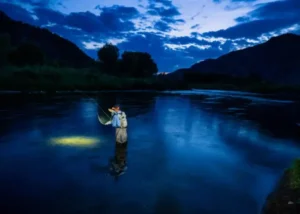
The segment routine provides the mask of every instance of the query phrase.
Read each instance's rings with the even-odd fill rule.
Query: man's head
[[[111,109],[115,111],[119,111],[120,110],[120,106],[116,104],[117,105],[114,105]]]

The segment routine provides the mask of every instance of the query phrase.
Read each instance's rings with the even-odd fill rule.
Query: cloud
[[[149,0],[149,4],[151,5],[160,4],[166,7],[174,7],[174,6],[171,0]]]
[[[37,17],[38,17],[38,21],[39,25],[46,25],[49,23],[61,24],[64,25],[66,21],[66,16],[63,14],[59,12],[55,11],[51,9],[40,7],[38,7],[34,9],[34,12]]]
[[[34,15],[27,10],[23,8],[13,4],[7,3],[0,3],[0,10],[4,12],[10,17],[15,20],[20,21],[31,24],[34,24],[35,22],[35,21],[32,15]]]
[[[262,18],[275,19],[278,17],[283,17],[287,19],[296,19],[300,22],[300,1],[298,0],[285,0],[281,1],[278,1],[265,4],[264,4],[256,10],[252,12],[249,13],[249,16],[257,18]]]
[[[232,0],[229,2],[234,2],[238,3],[245,2],[254,2],[258,0]],[[225,0],[213,0],[213,2],[218,3],[220,3]]]
[[[33,6],[46,7],[50,5],[55,1],[52,0],[17,0],[19,1],[15,1],[22,4],[23,3],[33,5]]]
[[[123,20],[127,20],[131,19],[136,18],[140,15],[138,10],[136,8],[132,7],[128,7],[116,5],[114,5],[111,7],[102,7],[98,5],[96,8],[97,9],[101,11],[102,11],[102,13],[116,14],[118,17],[119,18]]]
[[[35,14],[39,17],[39,24],[55,23],[61,25],[66,25],[72,27],[78,28],[85,32],[90,33],[107,33],[105,34],[134,30],[135,28],[134,23],[129,20],[137,16],[138,12],[135,8],[122,7],[114,6],[110,8],[101,8],[100,16],[90,12],[81,12],[71,13],[66,15],[51,9],[43,8],[39,7],[34,9]]]
[[[167,17],[161,17],[161,20],[169,24],[183,24],[186,22],[182,19],[179,19]]]
[[[153,28],[154,29],[161,32],[170,32],[177,29],[174,27],[177,25],[184,24],[185,20],[176,17],[181,15],[181,14],[178,9],[178,8],[173,5],[172,1],[168,0],[148,0],[147,13],[149,15],[152,17],[158,17],[158,21],[154,21]]]
[[[49,7],[58,5],[62,5],[62,0],[6,0],[6,2],[11,3],[13,3],[17,5],[29,5],[39,7],[46,7],[50,8]]]
[[[181,45],[191,44],[204,45],[220,45],[221,43],[217,41],[212,41],[210,42],[203,39],[198,39],[194,37],[191,37],[185,36],[183,37],[175,37],[168,39],[168,42],[172,44]]]
[[[225,30],[223,30],[212,32],[203,33],[202,35],[204,36],[213,37],[221,37],[225,38],[234,39],[243,37],[248,38],[256,38],[263,34],[264,33],[273,31],[277,30],[281,28],[285,28],[291,25],[297,21],[294,19],[271,19],[269,20],[258,20],[240,24],[233,27],[231,27]]]
[[[172,17],[180,15],[180,13],[177,8],[174,7],[166,9],[161,7],[153,7],[147,12],[152,15],[157,15],[163,17]]]
[[[181,15],[181,14],[178,9],[178,8],[173,5],[172,1],[168,0],[148,0],[149,5],[148,5],[147,9],[148,9],[147,13],[153,16],[158,16],[164,19],[165,19],[166,22],[172,23],[176,23],[175,18],[177,16]],[[181,18],[180,22],[184,22]]]
[[[167,22],[159,21],[154,24],[154,29],[165,32],[171,31],[172,29],[172,28]]]
[[[240,23],[235,26],[226,29],[213,32],[207,32],[202,35],[207,36],[211,36],[227,38],[234,39],[243,37],[248,38],[256,38],[262,35],[262,34],[275,31],[279,31],[280,29],[287,28],[291,26],[300,22],[300,0],[284,0],[282,1],[277,1],[268,3],[260,4],[258,8],[241,17],[239,17],[235,20]],[[244,1],[248,2],[252,2],[252,0]],[[236,2],[239,0],[231,0]]]

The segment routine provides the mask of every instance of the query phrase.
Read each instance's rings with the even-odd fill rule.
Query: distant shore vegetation
[[[149,53],[144,52],[124,51],[121,55],[118,47],[112,44],[107,43],[97,51],[98,60],[91,59],[87,65],[81,66],[77,66],[80,59],[75,58],[73,62],[67,61],[59,60],[59,56],[54,59],[48,57],[41,48],[32,41],[22,41],[16,46],[11,45],[11,39],[9,34],[2,34],[0,37],[0,90],[19,90],[23,91],[30,90],[60,91],[67,90],[120,90],[124,89],[129,90],[135,89],[144,90],[178,90],[195,88],[206,89],[240,90],[266,93],[273,92],[281,92],[300,91],[297,87],[279,86],[265,82],[255,76],[251,76],[246,78],[237,78],[224,75],[193,73],[187,73],[180,79],[173,78],[172,75],[156,75],[158,71],[157,65]]]

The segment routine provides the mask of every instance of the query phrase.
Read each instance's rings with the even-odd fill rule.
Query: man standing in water
[[[105,125],[112,125],[112,127],[116,128],[116,143],[122,144],[127,143],[127,120],[125,112],[121,111],[119,105],[114,105],[111,109],[107,109],[112,113],[112,120],[106,123]]]

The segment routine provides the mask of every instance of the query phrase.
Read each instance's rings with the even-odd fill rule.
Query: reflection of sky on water
[[[158,118],[164,119],[158,124],[165,137],[168,158],[175,161],[169,164],[177,174],[194,174],[210,181],[214,181],[216,186],[221,185],[230,186],[231,191],[243,192],[256,200],[258,209],[262,204],[264,199],[273,187],[282,171],[293,158],[300,155],[299,149],[293,146],[291,141],[278,140],[264,135],[257,128],[254,123],[247,121],[238,121],[220,114],[216,112],[212,113],[205,112],[190,103],[188,98],[182,98],[170,97],[163,99],[157,99],[156,105],[160,110],[156,112]],[[207,197],[206,191],[202,197]],[[197,169],[196,172],[189,172],[195,169]]]
[[[34,202],[39,201],[43,206],[52,207],[45,214],[60,211],[65,213],[76,212],[87,212],[90,208],[100,213],[119,213],[123,211],[134,213],[150,213],[154,210],[165,210],[165,213],[173,213],[172,210],[180,210],[184,213],[241,214],[250,214],[257,213],[265,199],[276,183],[285,167],[289,165],[294,158],[300,155],[299,149],[290,139],[279,139],[262,131],[257,122],[237,117],[233,113],[227,114],[226,108],[222,111],[209,106],[196,97],[157,95],[149,94],[137,95],[131,93],[123,96],[116,94],[112,97],[120,102],[128,117],[129,125],[128,129],[129,139],[127,159],[128,169],[116,183],[108,174],[109,159],[114,155],[114,130],[110,127],[100,125],[97,118],[98,105],[93,98],[86,97],[81,99],[73,98],[53,104],[48,102],[30,103],[30,112],[26,107],[22,110],[27,116],[17,121],[8,121],[2,118],[9,126],[0,140],[0,164],[0,171],[4,174],[0,178],[0,198],[3,198],[1,203],[12,203],[23,212],[28,211],[33,214],[42,212],[33,212]],[[90,148],[71,146],[50,146],[48,139],[79,136],[100,139],[96,147]],[[8,115],[14,114],[21,109],[8,110]],[[12,181],[17,187],[11,187]],[[10,196],[3,194],[9,191]],[[21,204],[25,201],[28,207]],[[104,102],[105,95],[100,100]],[[20,197],[24,198],[22,203]]]

